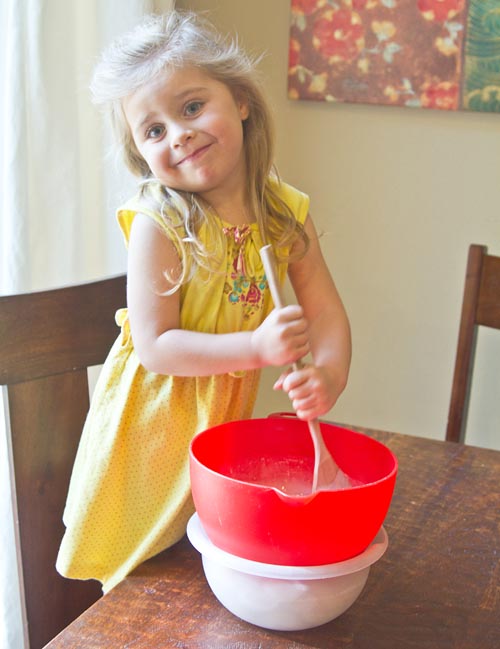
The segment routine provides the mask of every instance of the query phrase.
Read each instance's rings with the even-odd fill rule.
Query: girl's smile
[[[154,80],[145,84],[124,100],[123,109],[138,151],[145,160],[154,176],[168,188],[197,193],[216,209],[218,204],[242,201],[245,191],[245,164],[243,122],[248,116],[248,106],[246,101],[235,98],[227,86],[194,67],[165,71]]]
[[[209,144],[201,147],[190,154],[188,154],[177,163],[177,165],[181,165],[182,164],[191,162],[198,159],[199,158],[209,149],[211,145]]]

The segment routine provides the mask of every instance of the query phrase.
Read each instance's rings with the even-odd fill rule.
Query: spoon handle
[[[317,419],[308,421],[309,430],[313,443],[315,460],[314,467],[312,491],[314,492],[320,489],[344,488],[350,484],[349,479],[340,469],[335,462],[328,450],[326,446],[320,429],[320,425]],[[266,245],[260,249],[260,253],[273,300],[274,303],[277,308],[282,308],[286,305],[283,296],[277,273],[274,253],[271,245]],[[294,369],[299,369],[303,367],[302,361],[298,360],[293,365]]]
[[[264,269],[269,286],[272,298],[274,303],[277,308],[282,308],[286,306],[279,281],[277,271],[275,258],[272,246],[268,244],[260,249],[260,255],[263,263]]]
[[[276,265],[274,253],[271,245],[266,245],[260,249],[260,253],[271,294],[274,304],[278,308],[282,308],[286,306],[286,304],[279,281]],[[300,369],[303,367],[303,363],[299,358],[293,365],[293,369]]]

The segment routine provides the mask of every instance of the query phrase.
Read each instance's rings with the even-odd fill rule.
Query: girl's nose
[[[172,147],[176,148],[185,146],[194,136],[194,130],[186,128],[182,126],[178,126],[173,133],[171,131],[172,141]]]

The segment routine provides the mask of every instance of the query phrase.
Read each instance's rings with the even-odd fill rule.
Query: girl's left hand
[[[308,421],[326,414],[334,405],[342,390],[341,386],[336,386],[334,381],[325,368],[308,364],[299,369],[291,369],[283,373],[274,384],[273,389],[277,390],[281,389],[287,392],[298,417]]]

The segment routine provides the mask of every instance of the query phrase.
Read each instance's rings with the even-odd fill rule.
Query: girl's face
[[[196,68],[191,67],[182,69],[166,71],[154,80],[144,85],[123,101],[124,113],[139,153],[143,156],[154,176],[164,185],[173,189],[197,193],[215,208],[221,197],[226,201],[230,195],[241,195],[245,186],[245,161],[243,145],[243,122],[248,116],[248,104],[244,101],[237,101],[225,84],[215,80]]]

